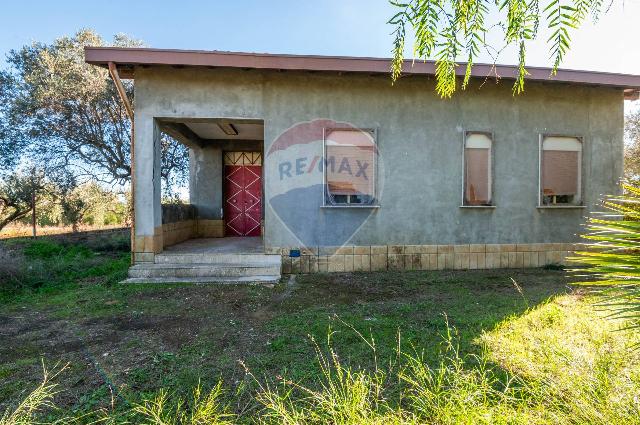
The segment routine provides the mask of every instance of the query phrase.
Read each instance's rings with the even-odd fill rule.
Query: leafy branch
[[[388,21],[394,28],[393,59],[391,65],[391,78],[395,83],[402,75],[407,34],[411,29],[414,35],[413,52],[414,59],[428,60],[435,59],[436,91],[443,98],[450,98],[457,89],[457,78],[462,77],[462,90],[467,88],[475,62],[484,49],[492,58],[494,50],[500,52],[512,45],[518,50],[518,65],[513,88],[513,95],[521,94],[524,90],[525,80],[528,74],[526,67],[527,42],[537,39],[542,21],[550,33],[548,40],[552,65],[551,75],[556,74],[570,47],[572,30],[577,29],[590,15],[595,22],[603,14],[603,0],[548,0],[541,10],[540,0],[506,0],[491,2],[487,0],[413,0],[402,2],[391,0],[391,4],[400,10]],[[499,49],[487,42],[487,34],[495,28],[501,29],[504,46]],[[486,22],[495,9],[499,18],[499,24],[488,26]],[[463,57],[467,59],[464,74],[458,72],[458,60]]]

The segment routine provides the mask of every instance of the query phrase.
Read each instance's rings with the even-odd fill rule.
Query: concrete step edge
[[[204,256],[200,255],[185,255],[163,256],[157,255],[153,262],[156,264],[181,264],[204,263],[258,263],[279,264],[283,261],[280,256],[273,256],[251,255],[242,256],[234,255],[208,255]]]
[[[204,256],[208,257],[225,256],[242,256],[240,257],[258,256],[268,258],[276,258],[282,256],[279,254],[251,253],[170,253],[163,252],[154,255],[157,257],[194,257],[198,256],[200,257]]]
[[[205,268],[262,268],[279,267],[281,264],[269,263],[228,263],[223,263],[141,263],[133,265],[130,269],[136,270],[167,269],[182,269]]]
[[[243,268],[208,268],[159,268],[137,269],[129,269],[128,276],[134,278],[150,278],[154,277],[163,278],[201,277],[205,278],[210,277],[245,277],[265,275],[272,275],[279,274],[281,270],[277,267]]]
[[[255,275],[257,276],[241,277],[191,277],[169,278],[127,278],[120,283],[169,283],[185,283],[208,284],[245,284],[276,283],[281,279],[281,275]]]

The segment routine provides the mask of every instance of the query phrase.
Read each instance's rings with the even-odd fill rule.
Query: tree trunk
[[[0,231],[5,227],[10,224],[19,219],[26,217],[31,210],[30,208],[23,210],[17,209],[7,217],[0,219]]]
[[[34,188],[32,195],[32,202],[31,206],[32,212],[32,236],[35,240],[36,236],[36,193]]]

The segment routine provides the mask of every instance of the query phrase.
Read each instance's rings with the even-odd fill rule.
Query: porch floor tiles
[[[171,254],[241,254],[264,253],[263,241],[261,237],[225,237],[223,238],[207,238],[191,239],[181,243],[166,248],[162,253]]]

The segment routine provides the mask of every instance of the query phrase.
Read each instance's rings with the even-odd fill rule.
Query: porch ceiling
[[[209,119],[197,118],[192,119],[188,118],[183,119],[177,118],[159,118],[158,120],[161,130],[168,134],[182,143],[190,147],[203,146],[212,141],[221,140],[231,141],[235,140],[240,141],[262,141],[264,138],[264,125],[262,120],[242,119],[227,119],[213,118]]]
[[[225,139],[254,140],[263,140],[263,123],[247,123],[231,120],[228,121],[238,131],[238,135],[227,135],[218,124],[214,122],[185,122],[186,126],[203,139],[214,139],[212,140]]]

